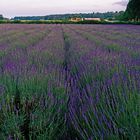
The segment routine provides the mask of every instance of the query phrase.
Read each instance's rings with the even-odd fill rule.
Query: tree
[[[127,6],[127,8],[125,12],[125,17],[126,19],[138,21],[140,18],[140,0],[129,0],[129,2]]]
[[[115,19],[118,20],[123,20],[124,16],[124,11],[118,11],[120,12],[116,12],[116,14],[114,16]]]
[[[0,15],[0,20],[3,20],[3,15]]]

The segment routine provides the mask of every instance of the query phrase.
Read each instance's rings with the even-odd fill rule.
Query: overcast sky
[[[58,14],[67,13],[71,13],[90,12],[99,12],[114,11],[125,10],[128,0],[0,0],[0,14],[2,14],[6,17],[22,16],[41,15]]]

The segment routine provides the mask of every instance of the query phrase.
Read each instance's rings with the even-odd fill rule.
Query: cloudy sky
[[[125,10],[128,0],[0,0],[0,14],[2,14],[6,17],[22,16],[39,15],[59,14],[66,13],[71,13],[90,12],[99,12],[114,11]]]

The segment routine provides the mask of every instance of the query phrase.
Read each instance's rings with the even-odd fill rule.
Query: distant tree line
[[[59,14],[55,15],[39,16],[35,16],[19,17],[14,17],[13,20],[67,20],[74,17],[85,18],[94,18],[109,19],[120,19],[122,15],[124,12],[122,11],[119,12],[115,11],[117,12],[112,12],[98,13],[100,12],[94,13],[95,12],[91,13],[86,13],[70,14]]]
[[[126,9],[124,16],[124,19],[129,20],[140,21],[140,0],[129,0],[129,2]]]

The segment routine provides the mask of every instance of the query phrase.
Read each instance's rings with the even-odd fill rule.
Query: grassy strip
[[[27,21],[23,20],[2,20],[1,19],[0,24],[129,24],[136,25],[140,25],[140,22],[123,21],[117,21],[113,22],[109,21],[82,21],[74,22],[67,20],[25,20]]]

